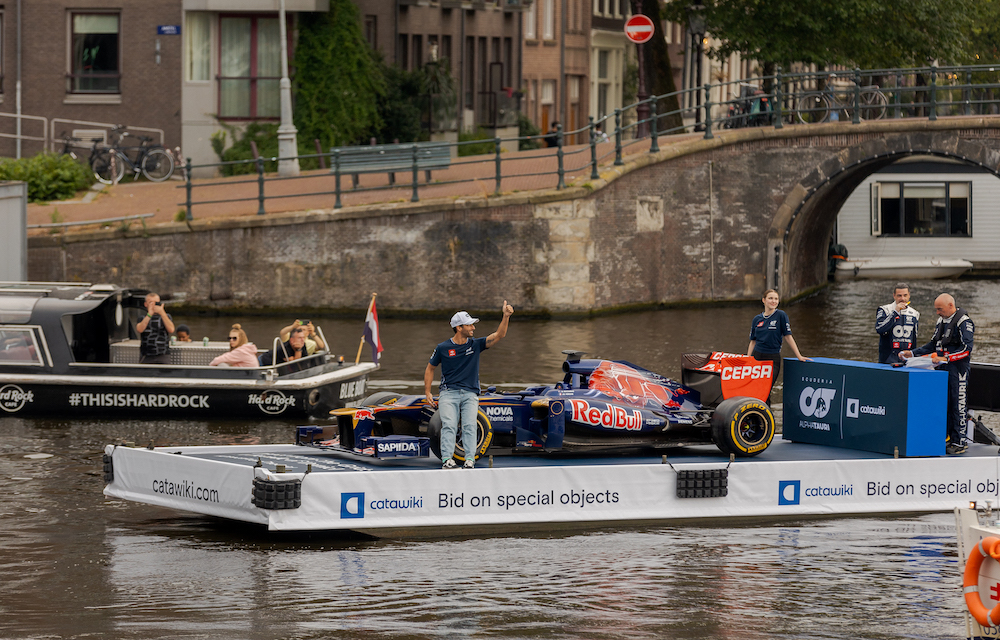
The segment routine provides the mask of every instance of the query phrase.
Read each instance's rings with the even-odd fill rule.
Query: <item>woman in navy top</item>
[[[811,360],[801,355],[791,333],[790,325],[787,315],[777,308],[780,300],[778,292],[773,289],[768,289],[763,296],[764,312],[756,316],[753,320],[749,337],[749,345],[746,353],[758,360],[767,360],[773,362],[773,369],[772,386],[780,372],[781,362],[781,350],[783,342],[789,345],[796,358],[803,362]]]

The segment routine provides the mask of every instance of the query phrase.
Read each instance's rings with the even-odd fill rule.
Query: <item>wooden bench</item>
[[[388,173],[390,184],[395,184],[395,172],[412,172],[414,164],[414,144],[417,148],[416,169],[425,171],[425,181],[430,183],[432,170],[449,168],[451,161],[451,149],[448,143],[425,143],[392,144],[365,146],[334,147],[330,151],[331,173],[351,174],[354,189],[359,185],[359,173]]]

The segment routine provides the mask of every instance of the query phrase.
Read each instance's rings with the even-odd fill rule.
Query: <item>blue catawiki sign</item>
[[[933,370],[894,368],[888,365],[823,358],[817,358],[812,362],[800,362],[795,359],[785,359],[782,438],[788,440],[890,454],[897,450],[901,456],[936,456],[944,454],[946,428],[947,372]]]
[[[181,35],[181,25],[159,25],[157,28],[157,35]]]

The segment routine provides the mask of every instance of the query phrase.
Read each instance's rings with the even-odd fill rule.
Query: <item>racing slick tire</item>
[[[745,397],[734,397],[721,402],[711,417],[712,437],[718,448],[725,453],[732,454],[743,457],[757,455],[768,447],[775,433],[775,419],[767,404],[755,398]]]
[[[484,456],[492,443],[493,431],[491,421],[480,408],[477,415],[477,447],[474,460]],[[437,457],[441,459],[441,434],[442,424],[440,412],[436,410],[428,421],[427,434],[430,439],[430,448]],[[466,454],[461,441],[461,428],[459,427],[456,437],[456,443],[453,458],[457,463],[465,462]]]
[[[387,404],[394,404],[403,395],[396,393],[383,391],[374,393],[366,397],[359,403],[358,407],[365,407],[382,405]]]

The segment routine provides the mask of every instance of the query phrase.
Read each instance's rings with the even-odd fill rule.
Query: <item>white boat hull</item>
[[[868,279],[890,279],[907,280],[953,278],[958,276],[972,268],[973,263],[963,259],[929,258],[860,258],[837,262],[835,273],[835,280]]]

